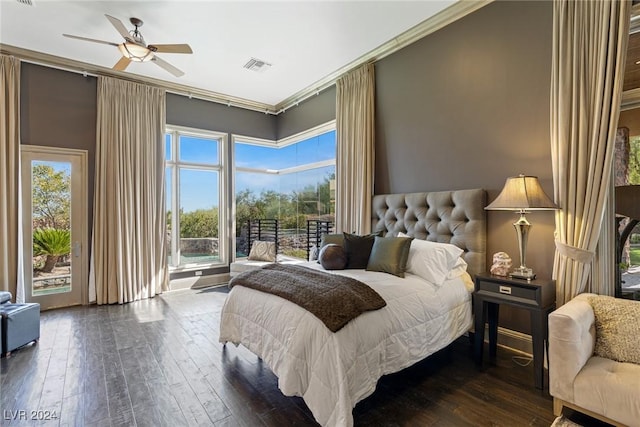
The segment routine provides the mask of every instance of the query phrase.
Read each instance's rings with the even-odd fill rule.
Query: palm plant
[[[39,228],[34,230],[33,235],[33,252],[34,256],[47,256],[42,271],[47,272],[51,272],[55,266],[60,257],[70,253],[71,239],[70,231],[66,230],[50,228]]]

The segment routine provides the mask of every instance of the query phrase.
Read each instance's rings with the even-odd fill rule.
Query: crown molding
[[[202,89],[129,73],[117,71],[112,69],[87,63],[4,44],[0,44],[0,53],[16,57],[23,61],[35,64],[77,73],[85,75],[114,77],[129,81],[147,84],[167,90],[168,92],[227,105],[270,114],[277,114],[274,106],[249,100]]]

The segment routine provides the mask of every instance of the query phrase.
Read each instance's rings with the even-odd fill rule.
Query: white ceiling
[[[129,30],[133,28],[128,19],[135,16],[145,22],[140,30],[148,44],[189,43],[194,53],[190,55],[164,53],[157,55],[186,73],[178,79],[153,63],[131,63],[126,72],[267,105],[274,106],[304,90],[451,5],[458,0],[387,1],[237,1],[67,1],[33,0],[34,6],[22,4],[25,0],[0,0],[0,43],[102,67],[111,68],[121,57],[117,47],[62,37],[63,33],[118,43],[124,41],[104,15],[109,14],[121,20]],[[273,64],[265,72],[244,70],[243,65],[253,57]]]

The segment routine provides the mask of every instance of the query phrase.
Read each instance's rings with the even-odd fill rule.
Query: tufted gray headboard
[[[373,197],[372,208],[372,222],[371,227],[373,232],[381,231],[385,234],[390,233],[393,237],[400,231],[418,239],[454,244],[465,250],[463,257],[468,264],[468,272],[472,275],[486,271],[486,213],[484,209],[487,203],[486,191],[482,189],[378,195]]]

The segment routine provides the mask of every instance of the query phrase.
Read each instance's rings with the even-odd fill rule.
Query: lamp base
[[[536,276],[531,268],[529,268],[521,266],[515,269],[511,272],[509,273],[511,277],[516,278],[530,280],[532,280],[536,278]]]

